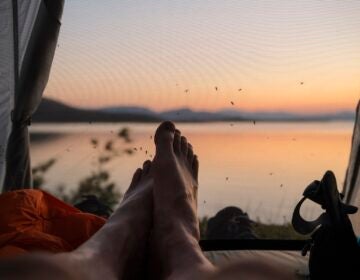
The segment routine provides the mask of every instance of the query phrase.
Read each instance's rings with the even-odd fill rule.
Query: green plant
[[[285,223],[280,225],[274,224],[265,224],[257,222],[254,226],[253,229],[254,233],[256,234],[259,239],[294,239],[298,240],[307,239],[309,238],[309,236],[305,236],[298,233],[297,233],[289,222],[285,222]]]
[[[58,186],[55,190],[50,190],[53,194],[68,203],[73,204],[78,202],[86,195],[95,195],[102,202],[111,208],[115,207],[122,197],[122,193],[117,188],[116,183],[111,180],[111,176],[106,165],[115,158],[125,154],[126,155],[130,155],[134,152],[128,148],[117,147],[117,140],[119,139],[126,143],[131,143],[130,130],[127,128],[123,128],[119,130],[116,138],[102,142],[96,138],[90,139],[90,144],[96,149],[100,147],[96,160],[93,164],[93,169],[91,170],[89,175],[84,178],[80,179],[77,189],[73,191],[67,191],[66,186],[62,185]],[[38,165],[32,169],[33,173],[33,181],[35,188],[44,188],[45,176],[49,169],[56,163],[56,159],[51,159]]]
[[[199,218],[200,237],[201,239],[205,239],[206,235],[207,225],[208,221],[208,217],[207,216],[203,216],[205,217]]]
[[[45,177],[45,175],[52,166],[56,163],[56,159],[52,158],[45,162],[41,163],[33,168],[32,169],[33,183],[33,187],[34,189],[38,189],[42,188],[45,182],[46,182]]]

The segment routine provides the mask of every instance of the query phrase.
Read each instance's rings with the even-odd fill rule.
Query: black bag
[[[360,279],[360,248],[350,220],[347,214],[353,214],[357,212],[357,208],[353,206],[342,203],[342,197],[339,193],[337,187],[336,179],[332,171],[327,171],[321,181],[315,181],[306,188],[303,194],[304,196],[300,201],[295,208],[292,219],[292,223],[295,230],[301,234],[307,235],[312,233],[311,239],[303,251],[304,256],[310,248],[309,266],[310,279]],[[300,214],[300,209],[302,204],[307,198],[322,206],[325,211],[315,220],[310,222],[303,219]]]

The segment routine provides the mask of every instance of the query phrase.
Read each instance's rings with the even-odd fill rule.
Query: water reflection
[[[269,223],[282,223],[290,220],[292,209],[300,197],[304,188],[312,181],[321,177],[327,169],[332,169],[337,176],[339,185],[343,182],[349,155],[353,124],[349,122],[335,122],[333,123],[259,123],[255,125],[247,123],[183,124],[177,125],[191,142],[200,160],[199,216],[212,216],[221,209],[230,205],[239,207],[247,213],[251,219]],[[112,177],[123,191],[127,188],[134,170],[141,165],[144,160],[153,158],[154,153],[153,134],[157,124],[82,124],[44,125],[32,126],[32,159],[34,165],[54,157],[57,162],[47,175],[47,188],[50,189],[62,184],[71,189],[77,186],[79,179],[87,175],[100,152],[90,144],[90,139],[94,137],[103,142],[113,137],[120,128],[127,126],[131,131],[132,142],[122,144],[124,148],[134,149],[133,155],[123,155],[109,163],[108,168]],[[317,215],[317,209],[313,204],[304,208],[304,217],[311,218]]]

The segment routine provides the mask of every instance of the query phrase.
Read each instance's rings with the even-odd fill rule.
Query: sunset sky
[[[353,110],[360,97],[360,1],[288,1],[191,0],[105,0],[66,0],[59,41],[50,78],[45,95],[75,106],[96,108],[106,106],[143,106],[157,111],[182,107],[188,107],[198,110],[213,110],[229,108],[252,111],[261,110],[269,111],[316,112]]]

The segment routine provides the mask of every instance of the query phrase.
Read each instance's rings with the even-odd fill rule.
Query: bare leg
[[[151,171],[154,181],[154,239],[156,243],[157,258],[162,266],[163,276],[172,279],[280,279],[292,279],[291,275],[284,273],[285,268],[278,268],[272,261],[267,259],[259,260],[247,259],[222,269],[216,269],[206,258],[198,245],[199,237],[199,226],[197,216],[197,195],[199,162],[193,151],[192,147],[170,121],[160,124],[155,136],[156,154],[152,164]]]
[[[151,171],[154,181],[154,238],[158,255],[158,259],[162,260],[161,265],[164,273],[164,277],[188,279],[198,279],[199,274],[203,275],[214,271],[215,269],[203,254],[198,244],[199,238],[199,228],[197,216],[197,192],[198,184],[197,180],[198,170],[198,159],[193,153],[191,145],[187,143],[187,139],[181,136],[180,131],[176,130],[173,124],[169,122],[164,122],[158,129],[155,136],[156,154],[152,164]]]
[[[138,169],[135,173],[131,184],[124,197],[124,199],[117,210],[110,218],[106,224],[89,240],[73,252],[53,255],[46,255],[42,254],[25,256],[11,260],[0,262],[0,279],[122,279],[126,278],[131,279],[142,279],[142,275],[137,274],[144,260],[144,253],[146,249],[148,238],[152,223],[152,189],[153,181],[149,175],[149,171],[151,163],[148,161],[144,163],[143,169]]]

